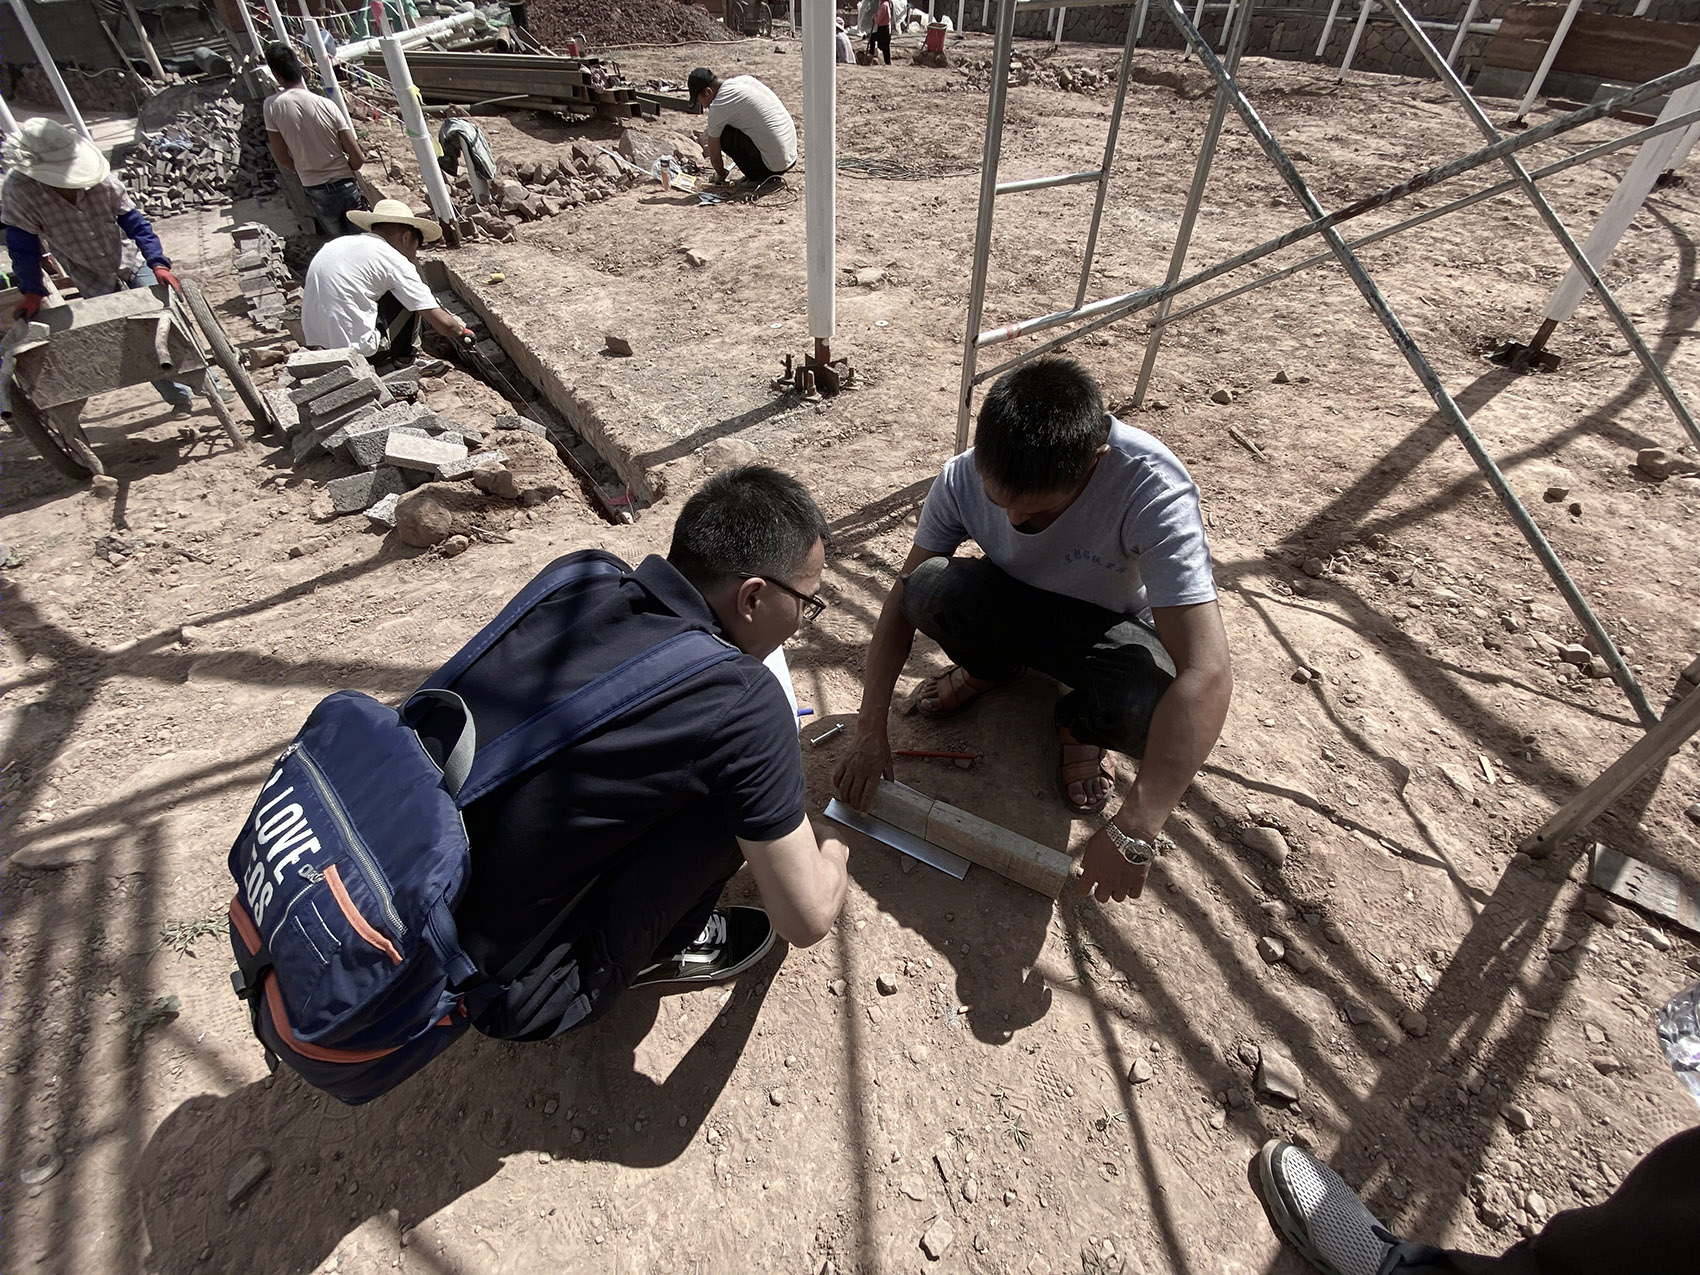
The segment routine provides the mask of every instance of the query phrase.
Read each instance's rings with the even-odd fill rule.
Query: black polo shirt
[[[794,831],[804,819],[806,792],[794,716],[779,681],[754,657],[739,654],[669,688],[537,767],[475,801],[464,813],[472,857],[469,888],[456,913],[462,945],[487,973],[505,966],[595,874],[664,820],[698,810],[705,850],[724,848],[732,837],[768,842]],[[553,596],[522,619],[460,678],[454,688],[471,709],[480,739],[491,739],[638,652],[690,628],[719,633],[719,622],[698,590],[661,556],[650,556],[630,575],[599,577]],[[587,552],[625,567],[601,550]]]

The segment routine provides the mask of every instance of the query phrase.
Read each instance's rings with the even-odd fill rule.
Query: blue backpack
[[[535,957],[585,892],[572,899],[517,957],[500,971],[482,973],[460,946],[453,914],[465,890],[471,860],[461,809],[668,687],[738,653],[706,630],[690,630],[647,648],[484,745],[477,744],[472,715],[451,688],[464,672],[540,601],[599,576],[624,574],[610,558],[574,553],[551,564],[397,711],[360,692],[340,691],[323,700],[275,764],[228,856],[237,890],[229,908],[237,995],[246,1001],[270,1066],[283,1060],[311,1084],[351,1105],[367,1102],[402,1082],[455,1041],[488,998]],[[460,734],[440,769],[414,729],[425,707],[445,705],[461,718]]]

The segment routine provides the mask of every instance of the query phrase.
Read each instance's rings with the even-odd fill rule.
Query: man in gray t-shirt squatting
[[[948,462],[929,492],[909,555],[878,619],[869,653],[860,712],[850,746],[833,773],[839,797],[866,812],[881,777],[894,778],[887,723],[891,697],[918,628],[938,642],[955,663],[917,688],[914,708],[927,717],[944,717],[1033,667],[1071,688],[1057,703],[1059,793],[1072,811],[1097,812],[1110,800],[1117,774],[1110,748],[1141,759],[1127,798],[1084,848],[1079,888],[1105,902],[1140,896],[1148,873],[1154,841],[1220,734],[1232,692],[1231,667],[1196,488],[1178,459],[1160,441],[1105,414],[1099,387],[1074,360],[1043,357],[999,377],[980,410],[973,448]],[[952,556],[970,538],[985,557]]]

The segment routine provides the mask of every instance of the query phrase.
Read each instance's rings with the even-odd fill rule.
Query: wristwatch
[[[1154,845],[1145,839],[1129,835],[1111,821],[1107,821],[1103,829],[1112,844],[1131,866],[1148,866],[1153,862],[1156,853]]]

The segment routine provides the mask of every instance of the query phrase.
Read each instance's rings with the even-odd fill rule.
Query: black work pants
[[[1557,1213],[1538,1234],[1493,1257],[1406,1243],[1393,1270],[1400,1275],[1650,1275],[1694,1270],[1700,1253],[1700,1130],[1697,1126],[1666,1140],[1646,1155],[1603,1203]]]
[[[891,61],[890,50],[891,35],[889,26],[877,26],[872,32],[869,39],[869,54],[871,59],[879,53],[883,53],[884,64],[889,65]]]
[[[649,830],[606,867],[542,951],[473,1021],[481,1032],[501,1039],[540,1040],[589,1024],[606,1013],[640,970],[681,950],[699,935],[727,882],[743,861],[731,830],[701,810],[689,810]]]
[[[1057,703],[1056,720],[1078,740],[1141,758],[1153,711],[1174,679],[1174,663],[1153,630],[1125,615],[1016,581],[985,559],[944,557],[928,559],[906,578],[901,599],[906,617],[922,632],[937,641],[954,661],[976,678],[999,682],[1016,676],[1025,665],[1047,674],[1071,689]]]
[[[774,170],[768,167],[757,144],[749,135],[734,127],[726,126],[719,139],[723,155],[740,169],[748,180],[759,183],[783,170]]]
[[[378,301],[377,331],[379,340],[378,350],[369,358],[373,363],[382,360],[408,361],[415,355],[419,314],[407,309],[393,293],[385,293]]]

